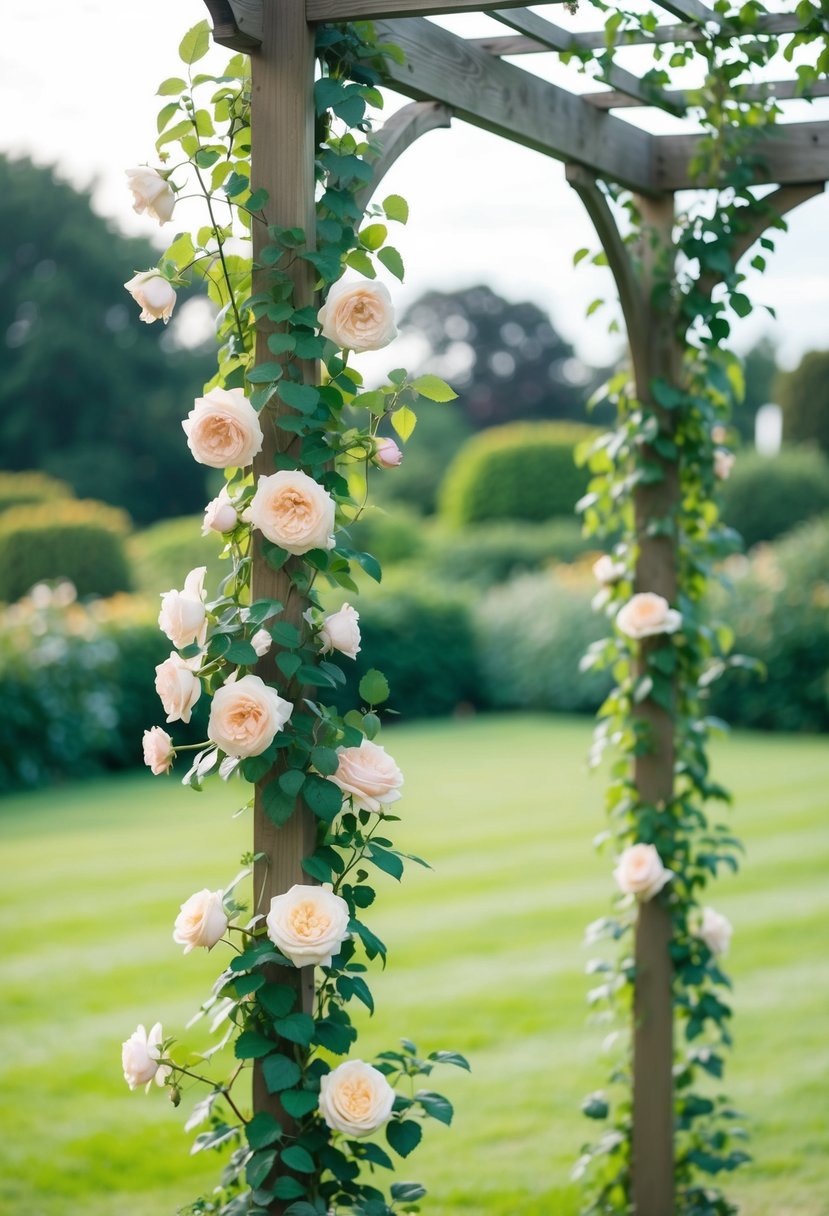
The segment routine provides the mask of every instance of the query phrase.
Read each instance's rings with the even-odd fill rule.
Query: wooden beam
[[[651,170],[651,136],[612,116],[600,114],[572,94],[468,45],[466,41],[426,20],[379,21],[376,28],[380,39],[400,46],[405,54],[403,65],[386,59],[383,71],[388,85],[417,100],[436,100],[451,108],[457,117],[550,156],[589,165],[601,176],[646,193],[653,189]]]
[[[744,153],[744,159],[757,157],[758,167],[756,178],[758,183],[768,182],[781,185],[814,182],[824,183],[829,177],[829,121],[819,122],[777,124]],[[653,170],[655,183],[664,190],[672,191],[705,187],[704,180],[690,178],[689,165],[695,154],[700,137],[696,135],[655,136],[653,144],[654,155]]]
[[[493,8],[518,7],[525,5],[526,0],[452,0],[306,0],[306,15],[309,22],[372,20],[379,18],[407,17],[474,12],[487,12]],[[568,0],[536,0],[540,3],[566,3]]]
[[[372,179],[355,194],[358,205],[364,211],[386,174],[403,152],[422,136],[435,129],[447,129],[451,125],[452,113],[447,107],[437,102],[413,102],[403,107],[390,117],[375,137],[380,149],[379,155],[372,167]]]
[[[720,16],[699,0],[658,0],[659,6],[684,21],[697,22],[711,22],[720,25]]]
[[[829,95],[829,80],[820,80],[806,86],[795,80],[786,80],[747,84],[739,87],[739,100],[765,100],[772,97],[779,101],[799,99],[810,99]],[[628,108],[650,104],[649,102],[641,101],[627,93],[612,89],[602,92],[581,94],[582,99],[601,110]],[[687,103],[688,93],[676,90],[665,90],[663,96],[670,100],[683,100]]]
[[[263,7],[262,0],[204,0],[210,15],[213,31],[213,39],[217,43],[235,50],[247,53],[259,47],[262,41],[263,15]]]
[[[551,49],[564,52],[590,51],[577,35],[551,22],[527,9],[506,10],[500,9],[492,12],[492,16],[517,32],[531,37]],[[613,88],[633,99],[635,104],[650,106],[654,105],[677,115],[685,114],[684,93],[675,91],[670,96],[658,87],[650,86],[639,77],[612,63],[607,66],[601,66],[598,77]]]

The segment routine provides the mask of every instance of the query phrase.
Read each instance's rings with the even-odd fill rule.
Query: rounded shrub
[[[130,529],[129,519],[124,512],[96,501],[58,500],[29,507],[17,506],[0,515],[0,601],[14,602],[38,582],[65,578],[73,584],[80,596],[93,595],[107,596],[130,588],[131,582],[125,539]]]
[[[372,553],[384,568],[416,557],[424,547],[423,519],[395,503],[388,511],[381,508],[367,510],[359,520],[349,526],[348,531],[351,547]]]
[[[542,523],[508,521],[471,525],[462,531],[436,530],[430,533],[428,546],[422,554],[419,562],[436,582],[462,582],[485,588],[505,582],[516,575],[562,562],[570,562],[592,548],[592,542],[583,536],[580,522],[576,519],[561,518]]]
[[[829,509],[829,460],[818,449],[805,447],[784,448],[777,456],[763,456],[754,452],[740,453],[729,478],[722,488],[724,521],[739,532],[748,548],[762,541],[770,541],[787,532],[799,524]]]
[[[517,519],[543,521],[556,517],[572,515],[576,504],[586,491],[590,475],[587,469],[577,467],[574,461],[574,446],[595,433],[593,428],[571,423],[540,422],[511,424],[486,430],[475,436],[462,447],[448,470],[440,491],[440,512],[447,521],[458,526],[496,519]]]
[[[11,472],[0,472],[0,513],[12,507],[31,505],[73,497],[72,490],[68,484],[42,472],[37,471]]]

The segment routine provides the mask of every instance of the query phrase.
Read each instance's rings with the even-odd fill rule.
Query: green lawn
[[[587,1024],[582,927],[605,911],[612,892],[608,861],[592,853],[591,838],[601,825],[601,784],[584,771],[590,728],[587,720],[491,717],[398,728],[385,741],[406,774],[401,844],[432,859],[436,871],[412,871],[398,891],[389,879],[372,922],[390,946],[390,968],[374,980],[379,1014],[365,1028],[360,1050],[366,1055],[407,1034],[424,1049],[455,1048],[472,1058],[473,1075],[447,1070],[443,1086],[457,1104],[455,1128],[430,1127],[430,1139],[403,1170],[429,1186],[428,1216],[568,1216],[576,1210],[569,1169],[589,1126],[577,1112],[582,1095],[604,1083],[606,1064],[598,1057],[602,1028]],[[183,957],[170,936],[179,903],[196,889],[225,884],[248,843],[249,817],[234,818],[234,788],[213,786],[200,796],[163,780],[135,774],[5,799],[0,808],[0,914],[3,1015],[0,1021],[0,1212],[34,1216],[164,1216],[213,1183],[217,1158],[189,1158],[182,1124],[189,1099],[175,1112],[160,1091],[129,1093],[120,1075],[120,1043],[140,1021],[162,1020],[166,1031],[199,1046],[202,1030],[182,1030],[215,975],[217,961],[201,953]],[[829,1054],[829,747],[821,739],[739,736],[718,746],[718,773],[737,793],[736,827],[749,847],[744,872],[723,881],[712,902],[736,924],[730,967],[736,981],[737,1037],[727,1088],[750,1119],[756,1161],[730,1184],[748,1216],[828,1216],[829,1190],[826,1143]]]

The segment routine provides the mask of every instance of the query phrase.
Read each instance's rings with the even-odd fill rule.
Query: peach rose
[[[207,568],[203,566],[191,570],[186,578],[183,591],[171,590],[161,595],[161,607],[158,618],[159,627],[177,648],[181,649],[193,643],[204,644],[207,626],[205,605],[204,580]]]
[[[160,1066],[160,1045],[163,1039],[161,1023],[156,1022],[147,1035],[144,1025],[139,1025],[134,1033],[122,1044],[122,1063],[125,1079],[131,1090],[143,1084],[149,1085],[155,1079],[158,1085],[164,1085],[170,1070],[169,1066]]]
[[[171,317],[177,298],[176,292],[171,283],[158,270],[152,269],[137,274],[123,285],[142,309],[139,319],[148,324],[160,319],[166,324]]]
[[[281,731],[291,716],[293,705],[281,697],[258,676],[249,673],[240,679],[229,681],[217,690],[213,697],[208,725],[208,738],[228,755],[241,758],[258,755],[267,750],[277,733]]]
[[[397,443],[392,438],[381,438],[377,442],[374,454],[375,463],[381,467],[387,469],[399,466],[402,462],[403,458],[403,454]]]
[[[346,1061],[320,1079],[319,1109],[328,1127],[352,1137],[364,1137],[379,1129],[390,1119],[395,1098],[395,1092],[382,1072],[358,1059]]]
[[[212,892],[205,889],[194,894],[183,903],[174,925],[173,940],[185,947],[184,955],[198,947],[210,949],[222,938],[228,927],[228,918],[224,910],[221,891]]]
[[[167,716],[167,724],[179,720],[186,723],[190,721],[192,710],[201,695],[201,685],[198,677],[195,673],[200,663],[199,656],[187,661],[174,651],[167,659],[155,668],[156,674],[155,687]]]
[[[346,602],[339,610],[324,619],[318,635],[321,645],[321,652],[325,654],[333,649],[354,660],[360,650],[361,636],[359,626],[359,613]]]
[[[253,634],[250,640],[253,648],[258,657],[262,657],[269,652],[273,643],[272,635],[264,628],[262,628]]]
[[[348,938],[349,910],[345,900],[323,887],[297,884],[287,892],[273,898],[266,918],[267,936],[297,968],[311,965],[330,966],[333,957]]]
[[[314,548],[329,549],[334,547],[335,502],[325,489],[305,473],[297,470],[283,470],[271,475],[260,477],[248,512],[250,521],[270,541],[294,555],[301,555]]]
[[[226,485],[220,492],[218,496],[210,501],[205,508],[202,530],[202,535],[207,535],[212,531],[225,534],[235,528],[238,522],[238,514],[231,500]]]
[[[263,436],[258,415],[239,388],[228,390],[214,388],[203,397],[195,399],[194,408],[182,423],[187,439],[187,443],[196,461],[213,468],[247,467],[262,448]]]
[[[339,347],[357,352],[382,349],[397,336],[394,320],[394,309],[388,289],[381,283],[366,280],[346,281],[341,279],[333,285],[317,317],[323,335]]]
[[[145,212],[162,225],[171,219],[175,203],[175,195],[167,180],[157,171],[146,166],[126,170],[129,188],[132,192],[134,201],[133,208],[138,215]]]
[[[625,563],[617,560],[605,553],[592,566],[593,575],[602,586],[610,586],[624,578],[626,573]]]
[[[697,934],[713,955],[726,955],[729,949],[733,928],[729,920],[723,915],[708,907],[704,907],[702,917]]]
[[[159,726],[155,726],[143,733],[143,752],[144,762],[150,769],[154,776],[168,773],[172,767],[175,754],[171,736]]]
[[[403,783],[403,775],[392,757],[388,755],[383,747],[365,739],[360,746],[340,749],[338,753],[338,769],[329,779],[338,786],[346,796],[350,796],[355,810],[363,809],[377,814],[401,797],[400,788]]]
[[[639,639],[653,635],[674,633],[681,627],[682,617],[680,612],[671,608],[664,597],[649,592],[635,594],[619,611],[615,619],[619,629],[630,638]]]
[[[614,877],[621,891],[626,894],[634,894],[639,900],[646,902],[652,899],[673,876],[673,872],[665,868],[655,847],[650,844],[637,843],[623,851],[613,872]]]

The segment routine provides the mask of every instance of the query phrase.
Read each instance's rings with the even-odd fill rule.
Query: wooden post
[[[670,958],[671,920],[669,912],[659,897],[639,905],[635,941],[633,1068],[632,1197],[635,1216],[671,1216],[674,1211],[672,966]],[[671,435],[674,420],[652,400],[651,381],[657,377],[676,385],[680,372],[680,352],[668,290],[654,294],[655,287],[672,283],[674,198],[668,194],[655,199],[641,197],[637,200],[642,218],[642,283],[646,322],[635,361],[637,397],[657,413],[662,433]],[[647,536],[647,523],[673,515],[679,501],[678,465],[649,448],[647,457],[662,466],[663,480],[636,487],[634,502],[639,551],[635,575],[636,591],[655,592],[675,604],[677,589],[677,539],[674,533]],[[673,792],[675,748],[673,715],[652,700],[646,698],[636,710],[647,724],[653,749],[635,759],[634,779],[640,801],[655,806],[669,802]],[[642,643],[642,667],[651,651],[671,642],[657,636]]]
[[[314,33],[305,20],[305,0],[268,0],[264,5],[264,24],[261,48],[252,54],[252,180],[254,188],[265,188],[270,196],[265,211],[270,224],[304,227],[310,244],[314,235]],[[288,823],[278,828],[266,816],[262,803],[262,788],[281,773],[279,762],[256,788],[254,816],[254,851],[265,855],[267,860],[257,863],[254,872],[255,912],[267,913],[272,897],[299,883],[311,882],[301,869],[301,859],[313,852],[315,833],[313,817],[303,805],[298,806]],[[259,533],[255,534],[251,597],[278,599],[286,605],[285,618],[297,624],[306,605],[291,585],[286,568],[276,573],[263,561]],[[254,461],[254,476],[274,473],[274,453],[290,450],[297,437],[265,424],[263,450]],[[289,1123],[276,1097],[268,1093],[258,1065],[254,1068],[253,1111],[270,1111],[285,1125]],[[313,299],[313,274],[307,262],[297,258],[293,268],[297,307],[307,304]],[[257,668],[261,675],[279,685],[281,693],[296,704],[302,690],[293,685],[286,689],[284,677],[277,673],[272,652]],[[301,1008],[310,1012],[314,993],[314,968],[309,967],[295,973],[301,996]],[[260,250],[270,239],[263,224],[253,224],[253,256],[256,263]],[[259,331],[256,342],[256,362],[273,360],[267,346],[267,334]],[[306,380],[317,380],[316,366],[310,362],[304,370]],[[284,984],[292,972],[280,968],[278,979]],[[276,1202],[269,1210],[276,1214],[288,1205]]]

